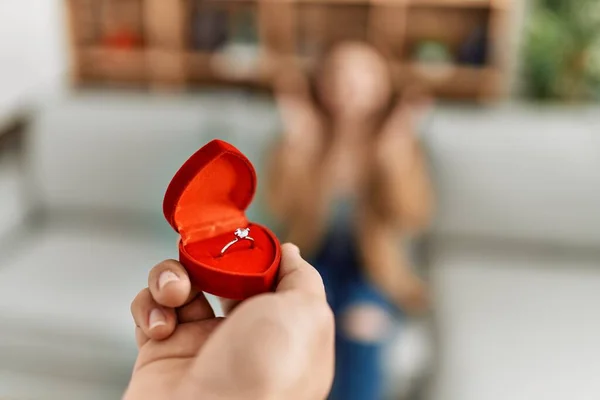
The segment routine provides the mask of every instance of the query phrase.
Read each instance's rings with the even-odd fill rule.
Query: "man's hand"
[[[334,361],[334,319],[326,300],[322,281],[316,270],[303,260],[295,246],[287,244],[282,247],[283,254],[276,292],[250,298],[241,303],[223,302],[227,318],[217,318],[203,294],[193,292],[186,271],[178,262],[172,260],[164,261],[153,268],[149,275],[148,287],[140,292],[130,307],[136,324],[136,338],[139,349],[139,355],[124,400],[179,399],[253,399],[324,399],[328,394],[333,377]]]

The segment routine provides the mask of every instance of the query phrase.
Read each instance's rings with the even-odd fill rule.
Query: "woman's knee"
[[[378,343],[384,340],[388,336],[392,326],[392,318],[390,314],[381,307],[371,303],[359,303],[349,307],[339,316],[338,323],[338,327],[339,333],[347,339],[365,343]]]

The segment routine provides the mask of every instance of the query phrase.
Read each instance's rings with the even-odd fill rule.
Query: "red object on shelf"
[[[125,50],[137,48],[141,45],[141,38],[137,35],[127,30],[121,30],[105,36],[102,41],[104,46],[116,49],[125,49]]]
[[[163,212],[170,225],[180,234],[179,251],[180,261],[187,270],[194,288],[225,298],[241,300],[257,294],[272,291],[281,256],[280,242],[269,229],[261,225],[248,221],[245,211],[253,199],[257,181],[255,170],[251,163],[238,149],[223,141],[213,140],[200,149],[187,160],[175,175],[167,188],[163,205]],[[237,228],[250,228],[249,236],[255,241],[241,240],[221,255],[221,249],[235,238],[234,233]]]

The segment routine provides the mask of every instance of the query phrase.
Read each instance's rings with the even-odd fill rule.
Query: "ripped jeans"
[[[328,300],[336,318],[336,367],[333,387],[329,399],[333,400],[379,400],[383,398],[386,385],[384,381],[383,360],[384,352],[396,321],[400,317],[399,312],[381,293],[381,292],[363,277],[362,272],[352,258],[341,256],[338,263],[329,258],[326,264],[319,260],[313,263],[323,278]]]

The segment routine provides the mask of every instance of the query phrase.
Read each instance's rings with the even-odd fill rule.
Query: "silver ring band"
[[[236,243],[243,240],[247,240],[251,242],[253,247],[254,243],[254,239],[252,237],[248,236],[250,229],[248,228],[239,228],[233,233],[236,237],[235,239],[228,243],[223,247],[221,251],[221,255],[224,255],[227,250]]]

